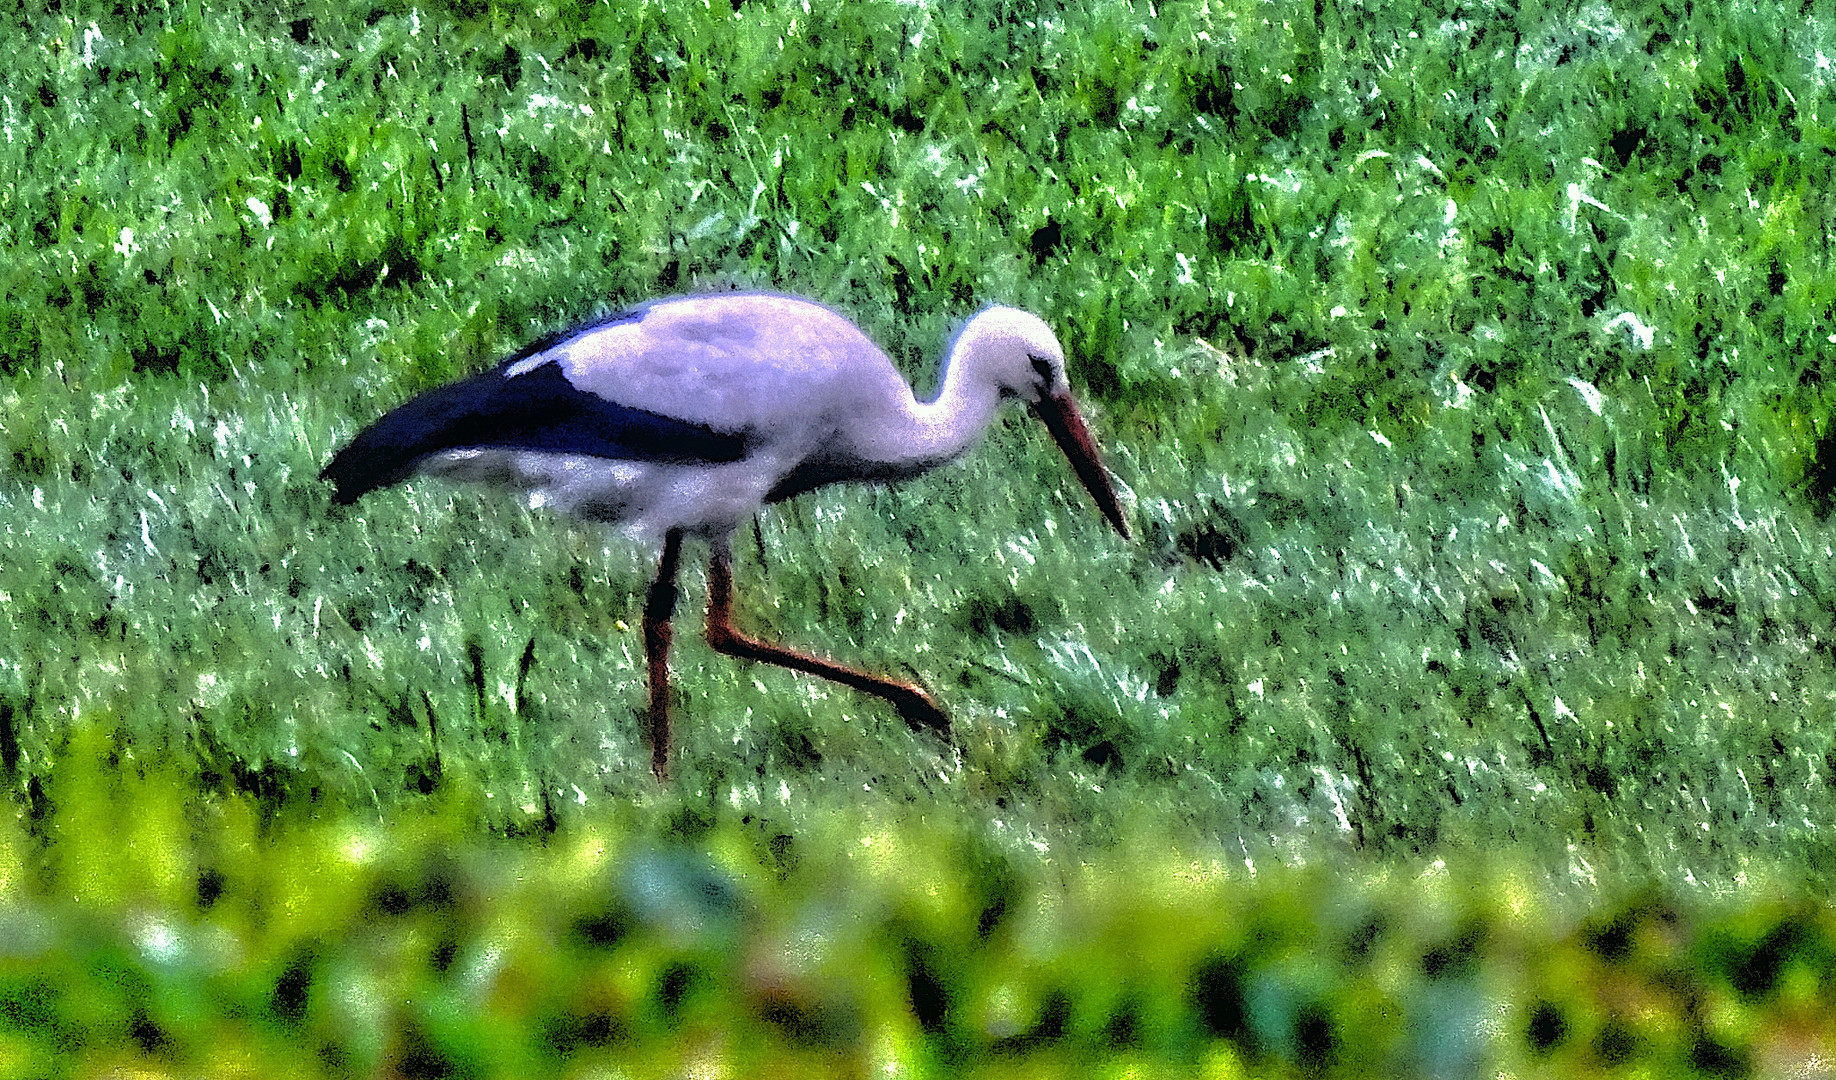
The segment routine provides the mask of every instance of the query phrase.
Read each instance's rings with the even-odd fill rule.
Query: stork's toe
[[[928,729],[948,738],[951,730],[951,719],[924,691],[912,686],[897,685],[887,688],[884,696],[897,710],[901,716],[914,731]]]

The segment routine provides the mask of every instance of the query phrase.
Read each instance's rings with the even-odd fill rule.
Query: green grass
[[[1555,904],[1605,905],[1647,884],[1682,911],[1762,884],[1768,896],[1820,895],[1836,877],[1836,676],[1836,464],[1832,244],[1831,20],[1731,4],[856,4],[403,4],[344,7],[61,6],[9,16],[0,119],[0,770],[18,819],[17,865],[50,861],[54,835],[107,851],[109,824],[55,794],[99,738],[129,790],[144,759],[188,793],[144,798],[389,830],[439,804],[463,833],[571,843],[614,820],[636,844],[694,820],[713,835],[785,836],[838,860],[854,826],[962,839],[1028,883],[1158,855],[1251,873],[1412,874],[1444,857],[1480,882],[1500,858]],[[685,573],[676,779],[659,789],[645,767],[639,606],[652,554],[496,495],[420,481],[336,511],[315,474],[339,443],[390,406],[558,327],[658,294],[737,285],[807,293],[853,315],[926,391],[952,326],[989,302],[1031,307],[1058,327],[1139,533],[1132,545],[1111,536],[1043,435],[1016,413],[964,464],[893,490],[826,490],[766,512],[737,538],[740,623],[755,632],[926,682],[957,720],[954,746],[915,734],[869,698],[711,653],[691,632],[703,582]]]

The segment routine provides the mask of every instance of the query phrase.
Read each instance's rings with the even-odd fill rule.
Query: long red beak
[[[1042,397],[1034,406],[1034,410],[1047,427],[1099,508],[1123,538],[1131,538],[1131,532],[1092,435],[1067,391]]]

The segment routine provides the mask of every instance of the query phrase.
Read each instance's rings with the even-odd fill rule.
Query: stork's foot
[[[893,683],[889,683],[874,690],[892,705],[913,731],[930,729],[948,740],[951,732],[951,721],[948,715],[923,691],[915,687]]]

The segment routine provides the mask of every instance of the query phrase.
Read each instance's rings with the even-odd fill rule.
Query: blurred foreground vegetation
[[[1143,843],[1083,864],[1018,859],[973,824],[931,825],[867,808],[789,836],[757,821],[679,810],[647,836],[643,804],[532,842],[481,836],[478,787],[460,780],[380,826],[292,807],[272,816],[251,796],[200,797],[195,777],[88,732],[78,735],[46,796],[55,806],[45,825],[0,825],[0,1077],[102,1076],[932,1076],[1661,1076],[1817,1076],[1836,1030],[1836,916],[1826,904],[1677,895],[1673,890],[1554,890],[1518,860],[1366,860],[1304,870],[1195,861]]]
[[[1836,802],[1836,384],[1833,21],[1815,9],[1656,0],[1496,3],[640,3],[91,4],[73,0],[8,13],[0,94],[0,784],[0,1076],[150,1072],[436,1076],[613,1067],[627,1074],[1068,1072],[1088,1061],[1176,1073],[1810,1075],[1829,1066]],[[336,445],[386,408],[554,329],[657,294],[742,286],[811,294],[856,317],[925,391],[953,324],[994,301],[1036,309],[1060,330],[1141,538],[1110,537],[1045,438],[1017,414],[964,464],[893,490],[825,490],[766,512],[738,545],[738,619],[752,631],[925,681],[957,720],[952,744],[913,734],[870,699],[712,654],[690,633],[700,582],[685,574],[677,778],[659,788],[644,767],[639,607],[651,553],[470,489],[416,482],[335,511],[316,473]]]

